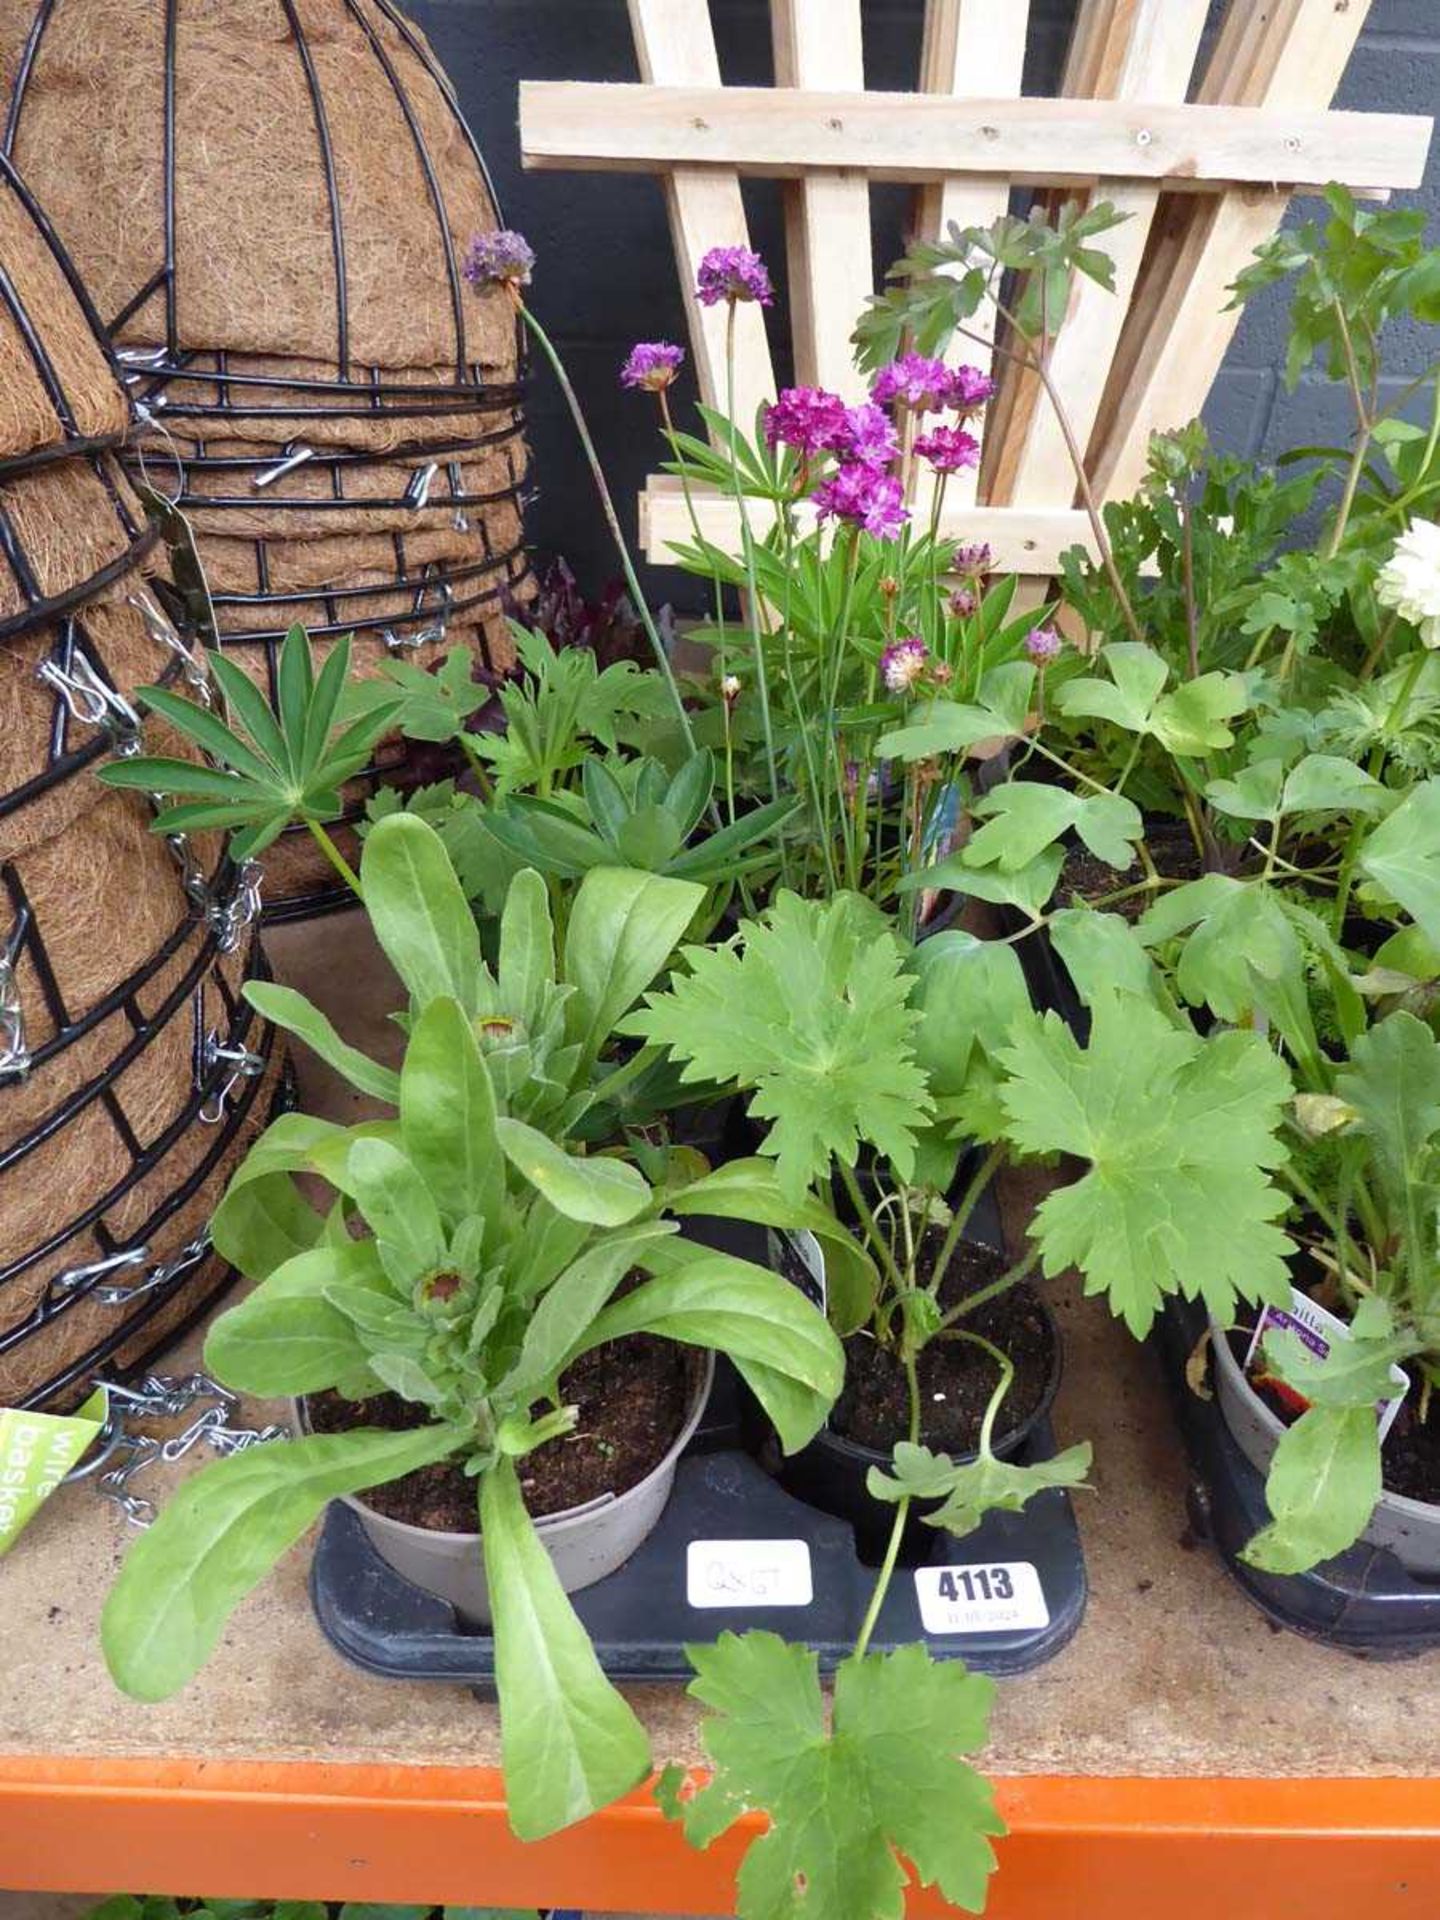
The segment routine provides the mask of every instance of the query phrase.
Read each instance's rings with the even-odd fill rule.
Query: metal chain
[[[58,694],[72,718],[82,725],[103,727],[110,738],[113,751],[121,757],[133,756],[140,748],[141,718],[125,698],[102,680],[87,657],[78,651],[73,654],[69,669],[62,668],[54,658],[47,658],[37,667],[35,678]]]
[[[117,1506],[130,1524],[143,1529],[153,1523],[158,1511],[153,1501],[131,1490],[132,1480],[158,1462],[173,1466],[202,1443],[222,1457],[289,1436],[289,1427],[277,1424],[254,1428],[231,1425],[238,1397],[202,1372],[183,1377],[147,1376],[137,1388],[100,1380],[94,1384],[105,1389],[111,1401],[107,1422],[86,1460],[64,1477],[68,1483],[93,1478],[100,1495]],[[179,1433],[165,1439],[130,1429],[129,1422],[179,1419],[202,1401],[210,1403]]]
[[[25,1034],[24,1015],[16,973],[18,940],[12,936],[12,940],[0,954],[0,1079],[23,1076],[29,1069],[31,1058]],[[23,931],[23,922],[18,930]]]
[[[209,676],[203,663],[196,658],[176,627],[149,593],[142,588],[128,595],[127,602],[141,617],[150,639],[180,660],[184,680],[198,704],[208,708],[212,707],[213,697]]]

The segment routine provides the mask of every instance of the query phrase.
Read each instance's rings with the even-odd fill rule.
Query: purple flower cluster
[[[764,430],[766,441],[771,450],[782,443],[807,458],[840,448],[848,424],[850,411],[839,396],[820,388],[794,387],[782,391],[777,401],[767,409]]]
[[[767,268],[758,254],[745,246],[711,248],[702,258],[697,273],[696,297],[702,305],[712,306],[727,302],[753,301],[766,307],[773,303],[773,289]]]
[[[941,425],[915,440],[915,452],[930,463],[938,473],[948,474],[979,465],[980,443],[961,426]]]
[[[927,647],[919,637],[911,636],[898,640],[885,649],[880,660],[881,677],[887,689],[893,692],[907,692],[913,687],[925,671],[929,656]]]
[[[1062,651],[1064,643],[1061,634],[1052,627],[1038,627],[1030,630],[1023,644],[1025,653],[1033,664],[1042,670],[1056,659]]]
[[[836,443],[836,450],[844,461],[882,471],[898,456],[900,449],[898,436],[891,420],[882,408],[869,401],[847,410],[845,426]]]
[[[986,403],[994,395],[994,382],[977,368],[966,366],[950,369],[941,360],[912,352],[902,356],[877,372],[871,387],[872,398],[883,405],[900,404],[916,412],[933,412],[951,409],[964,416]]]
[[[988,543],[981,542],[959,546],[955,551],[951,563],[952,571],[972,579],[988,574],[993,568],[993,555]]]
[[[832,477],[822,482],[811,496],[821,521],[831,517],[844,520],[879,538],[894,538],[909,519],[909,510],[904,506],[903,489],[898,478],[868,464],[848,463],[840,466]]]
[[[492,284],[510,284],[521,286],[529,284],[536,259],[535,253],[523,236],[514,230],[502,229],[490,233],[476,235],[464,262],[464,275],[473,286],[480,289]]]
[[[639,342],[631,350],[621,370],[621,383],[628,388],[659,392],[669,387],[674,381],[685,358],[684,350],[676,344],[665,342]]]
[[[965,365],[953,369],[948,402],[950,407],[963,415],[988,403],[994,396],[996,389],[994,380],[979,369]]]

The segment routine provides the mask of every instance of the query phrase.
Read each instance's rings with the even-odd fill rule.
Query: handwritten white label
[[[758,1540],[731,1540],[697,1540],[689,1543],[687,1554],[687,1599],[694,1608],[802,1607],[810,1605],[814,1597],[809,1546],[800,1539]]]
[[[926,1632],[943,1635],[984,1634],[1043,1628],[1051,1618],[1037,1570],[1032,1563],[1012,1562],[917,1568],[914,1575],[922,1622]]]

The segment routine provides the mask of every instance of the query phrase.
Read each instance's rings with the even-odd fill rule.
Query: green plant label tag
[[[91,1445],[103,1427],[108,1413],[108,1395],[102,1386],[73,1415],[62,1416],[0,1408],[0,1557],[7,1553],[31,1519]]]

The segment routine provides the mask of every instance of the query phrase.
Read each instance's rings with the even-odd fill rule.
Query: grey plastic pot
[[[535,1521],[537,1533],[551,1558],[566,1593],[580,1591],[614,1572],[637,1550],[659,1522],[670,1495],[680,1455],[698,1426],[713,1384],[715,1357],[706,1351],[696,1364],[690,1405],[684,1423],[663,1459],[638,1483],[620,1495],[611,1495]],[[403,1579],[449,1602],[466,1625],[489,1626],[491,1614],[479,1532],[443,1532],[419,1527],[382,1515],[358,1497],[344,1496],[344,1503],[354,1510],[377,1552]],[[296,1416],[303,1429],[307,1425],[303,1405],[296,1404]]]
[[[1221,1325],[1211,1316],[1212,1371],[1220,1408],[1228,1429],[1247,1459],[1262,1475],[1267,1473],[1285,1426],[1249,1384]],[[1440,1506],[1384,1491],[1360,1539],[1367,1544],[1389,1550],[1410,1572],[1432,1578],[1440,1576]]]

